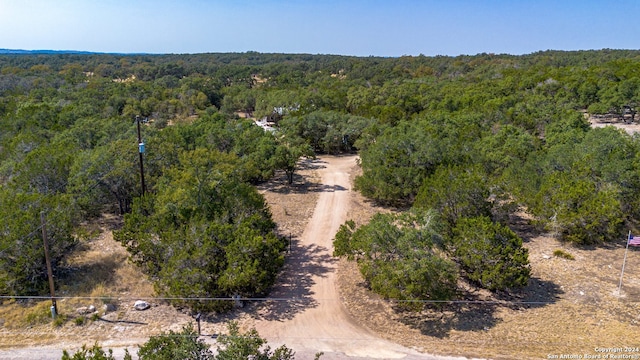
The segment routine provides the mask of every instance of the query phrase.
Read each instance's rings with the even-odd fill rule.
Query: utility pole
[[[139,158],[140,168],[140,173],[141,183],[142,195],[146,194],[146,189],[144,177],[143,156],[143,154],[145,150],[145,145],[142,141],[141,136],[140,119],[140,115],[136,115],[137,130],[138,140]]]
[[[45,215],[43,210],[40,215],[41,215],[41,223],[42,233],[44,245],[46,266],[47,266],[48,278],[50,290],[51,300],[52,302],[51,311],[52,316],[55,320],[57,313],[57,306],[55,297],[54,284],[52,269],[49,253],[49,247],[47,234],[46,230]]]

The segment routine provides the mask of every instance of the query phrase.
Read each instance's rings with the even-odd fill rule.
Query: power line
[[[56,296],[56,299],[75,300],[119,300],[117,301],[130,300],[161,301],[233,301],[262,302],[325,302],[342,301],[340,298],[328,298],[324,299],[297,297],[242,297],[238,298],[230,297],[144,297],[128,296],[124,297],[115,295],[113,296]],[[497,300],[440,300],[418,299],[405,300],[397,299],[362,300],[360,303],[410,303],[435,304],[455,304],[478,305],[550,305],[562,300],[566,301],[571,299],[561,299],[545,301],[519,301]],[[0,299],[39,300],[49,300],[50,296],[38,296],[18,295],[16,296],[0,296]],[[629,301],[626,303],[640,303],[640,301]]]

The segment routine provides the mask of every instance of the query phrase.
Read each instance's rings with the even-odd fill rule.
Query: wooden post
[[[199,337],[201,334],[201,313],[197,313],[196,317],[195,315],[195,320],[197,321],[198,333]]]
[[[52,304],[52,317],[55,318],[57,314],[57,306],[55,297],[54,284],[52,269],[49,253],[49,247],[47,234],[46,229],[45,215],[43,210],[41,213],[41,223],[42,233],[44,245],[45,255],[45,259],[47,268],[49,285]]]

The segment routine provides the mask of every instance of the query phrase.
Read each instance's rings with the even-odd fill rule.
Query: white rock
[[[87,307],[81,307],[76,309],[76,313],[82,315],[90,313],[89,308]]]
[[[95,306],[91,305],[90,306],[82,307],[76,309],[76,313],[80,314],[81,315],[90,314],[96,312],[96,310]]]
[[[140,311],[145,310],[150,308],[150,304],[145,301],[141,300],[137,300],[134,304],[134,309],[138,310]]]

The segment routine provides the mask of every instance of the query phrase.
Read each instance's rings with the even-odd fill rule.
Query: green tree
[[[214,359],[221,360],[242,360],[246,359],[267,360],[294,360],[294,352],[290,349],[283,345],[272,351],[264,338],[260,337],[259,333],[254,328],[244,333],[240,332],[237,322],[228,322],[228,334],[220,335],[217,341],[219,345],[217,349],[217,355]]]
[[[133,197],[141,193],[139,175],[139,163],[136,144],[126,140],[118,140],[81,153],[71,169],[70,191],[79,194],[79,203],[83,210],[90,214],[98,214],[106,205],[117,204],[119,214],[127,213],[130,209]]]
[[[496,133],[482,138],[477,144],[478,162],[482,163],[489,174],[500,174],[507,168],[511,166],[520,166],[527,158],[530,153],[538,149],[540,145],[538,140],[523,129],[512,125],[506,125],[501,127]]]
[[[156,193],[148,194],[134,202],[133,211],[125,216],[125,223],[122,229],[114,233],[114,237],[125,245],[133,260],[156,278],[159,291],[173,297],[228,297],[239,295],[248,297],[266,294],[284,261],[283,253],[285,242],[273,234],[274,224],[264,198],[251,186],[239,180],[238,158],[234,155],[197,147],[194,151],[184,151],[179,154],[179,164],[166,170],[162,181],[158,184]],[[180,304],[189,306],[196,310],[226,310],[230,302],[175,301]]]
[[[110,349],[106,352],[102,349],[103,348],[96,343],[92,347],[88,347],[85,345],[71,356],[67,351],[68,350],[63,350],[63,354],[61,360],[117,360],[113,355],[113,351]],[[131,360],[132,358],[128,351],[125,348],[125,353],[124,360]]]
[[[356,141],[358,141],[364,130],[373,121],[361,117],[352,115],[339,113],[334,111],[316,111],[296,117],[285,117],[279,124],[281,131],[288,134],[293,134],[307,141],[315,152],[332,153],[348,152],[352,150]]]
[[[301,105],[305,103],[303,100],[304,92],[299,89],[294,90],[286,89],[276,89],[278,88],[267,91],[261,91],[256,94],[255,103],[256,104],[255,113],[255,118],[272,117],[279,120],[282,116],[297,112],[300,108]]]
[[[75,223],[73,201],[67,194],[47,195],[18,193],[6,188],[0,188],[0,255],[0,295],[39,295],[47,288],[47,273],[41,228],[41,212],[45,213],[45,224],[49,241],[50,255],[54,276],[57,272],[58,265],[66,253],[75,245],[76,241],[72,234],[73,227]]]
[[[311,147],[301,139],[292,139],[284,138],[279,140],[279,142],[275,149],[273,160],[274,168],[284,170],[289,184],[292,184],[294,175],[298,167],[299,160],[303,157],[316,157]]]
[[[545,142],[548,148],[558,145],[565,144],[572,146],[583,141],[585,137],[591,130],[590,125],[583,117],[582,114],[574,113],[575,114],[570,114],[549,124],[545,127]]]
[[[199,335],[194,331],[193,326],[189,323],[179,332],[170,331],[161,335],[153,336],[144,344],[138,349],[138,358],[141,360],[172,360],[176,359],[191,360],[212,360],[216,359],[209,347],[203,340],[198,338]]]
[[[539,192],[533,200],[532,210],[546,229],[559,235],[562,239],[581,244],[596,244],[617,238],[624,219],[618,186],[611,184],[605,184],[599,187],[592,181],[582,178],[571,172],[558,172],[549,175],[544,179]]]
[[[24,160],[15,166],[13,170],[12,184],[14,188],[27,192],[36,192],[44,194],[53,194],[66,192],[69,173],[71,167],[74,161],[76,150],[71,143],[51,143],[44,144],[31,151],[25,156]]]
[[[442,256],[442,252],[438,250],[442,242],[439,233],[439,225],[433,213],[426,211],[420,215],[407,213],[402,215],[376,214],[369,223],[356,229],[354,223],[350,221],[341,226],[334,240],[334,256],[346,256],[351,259],[356,259],[362,274],[373,290],[384,297],[404,301],[405,308],[422,309],[423,303],[415,300],[450,300],[456,295],[457,283],[457,271],[454,263]]]
[[[234,241],[225,248],[226,254],[226,262],[228,266],[220,276],[218,284],[226,293],[244,296],[250,296],[254,294],[266,294],[270,286],[274,283],[276,275],[284,263],[284,256],[282,252],[282,242],[272,233],[262,235],[258,230],[250,228],[249,223],[248,226],[241,227],[234,234]]]
[[[241,112],[252,116],[256,106],[255,92],[250,89],[245,85],[235,85],[225,88],[224,93],[221,110],[228,113]]]
[[[506,226],[493,222],[488,217],[460,218],[455,228],[451,243],[451,250],[467,278],[485,288],[492,290],[504,290],[512,288],[525,286],[528,282],[530,274],[528,255],[527,249],[522,246],[522,240]]]
[[[487,177],[479,166],[463,166],[449,167],[441,166],[429,177],[424,181],[414,203],[414,208],[433,209],[439,212],[441,218],[447,225],[449,231],[454,227],[459,219],[464,217],[491,216],[491,204],[489,200],[490,191]]]
[[[435,170],[435,166],[442,161],[441,150],[439,144],[440,140],[433,138],[422,129],[418,129],[412,124],[402,123],[394,128],[389,128],[360,154],[363,174],[355,179],[355,187],[366,196],[386,204],[404,204],[413,200],[425,176]]]
[[[394,205],[410,205],[414,200],[424,179],[432,174],[441,165],[458,165],[470,163],[473,144],[482,134],[482,120],[476,116],[454,115],[430,115],[410,122],[404,121],[393,127],[388,127],[360,152],[363,174],[355,179],[355,187],[366,196],[382,203]]]
[[[353,239],[353,234],[357,229],[356,223],[352,220],[348,220],[340,226],[333,241],[334,250],[333,255],[336,256],[346,256],[348,260],[353,260],[356,256],[361,254],[362,250],[361,247],[367,246],[364,244],[357,244]]]

